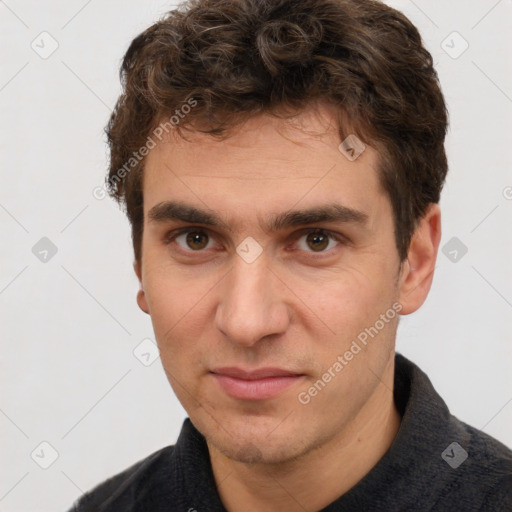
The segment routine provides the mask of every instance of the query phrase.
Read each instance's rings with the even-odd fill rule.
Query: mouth
[[[273,398],[304,378],[304,375],[277,368],[263,368],[252,371],[247,371],[237,368],[219,368],[210,372],[222,390],[228,395],[236,399],[258,401]]]

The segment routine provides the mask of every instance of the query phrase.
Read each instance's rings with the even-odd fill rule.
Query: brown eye
[[[329,231],[316,228],[315,230],[311,230],[304,233],[299,237],[297,244],[300,250],[311,253],[326,253],[333,249],[338,245],[340,245],[340,239]],[[335,244],[330,246],[331,243]]]
[[[329,242],[329,238],[326,234],[322,233],[309,233],[306,240],[310,247],[315,251],[322,251],[328,246]]]
[[[176,243],[179,247],[185,251],[194,252],[201,252],[205,249],[209,248],[209,243],[212,241],[206,232],[202,230],[193,230],[192,229],[179,231],[176,235],[168,237],[165,244],[169,244],[172,242]]]
[[[205,248],[208,242],[208,237],[205,233],[198,231],[191,231],[186,233],[186,242],[188,246],[192,249],[197,250],[201,250]]]

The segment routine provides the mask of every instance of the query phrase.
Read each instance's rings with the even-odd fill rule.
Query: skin
[[[339,140],[333,111],[328,105],[310,107],[291,120],[281,120],[264,114],[250,119],[221,142],[198,132],[187,134],[188,142],[174,135],[151,150],[146,161],[143,184],[145,218],[141,261],[133,265],[141,285],[136,299],[141,309],[150,315],[165,371],[172,387],[194,425],[207,439],[214,476],[224,505],[228,511],[315,511],[329,504],[364,477],[390,447],[401,421],[393,401],[394,353],[398,314],[306,405],[299,403],[298,394],[309,389],[349,348],[353,340],[396,303],[401,304],[400,314],[411,314],[422,305],[430,289],[441,234],[439,205],[431,204],[414,235],[407,258],[401,266],[394,239],[392,206],[377,182],[378,152],[370,146],[352,163],[338,150]],[[246,368],[279,367],[303,374],[302,378],[274,398],[258,401],[237,400],[225,394],[209,371],[221,365]],[[323,205],[333,201],[368,214],[366,225],[345,222],[321,223],[272,233],[263,226],[270,216],[289,210]],[[156,205],[172,199],[219,213],[225,224],[215,228],[178,221],[152,221],[147,214]],[[262,254],[249,264],[235,250],[250,235],[262,247]],[[321,228],[343,236],[344,240],[327,239],[319,250],[303,230]],[[187,243],[186,233],[169,242],[169,233],[184,227],[199,235],[199,244]]]

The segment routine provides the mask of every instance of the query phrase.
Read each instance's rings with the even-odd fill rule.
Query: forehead
[[[341,204],[355,210],[370,212],[385,198],[378,180],[378,152],[368,145],[356,160],[350,160],[339,148],[340,138],[337,120],[333,111],[327,108],[318,107],[303,112],[290,119],[282,119],[266,114],[253,117],[230,132],[228,137],[222,140],[200,132],[185,132],[186,140],[174,133],[151,150],[145,162],[143,185],[145,216],[156,203],[171,200],[184,200],[199,207],[218,211],[232,208],[243,216],[254,210],[260,218],[267,211],[277,212],[290,209],[295,205],[302,207],[317,206],[319,202]]]

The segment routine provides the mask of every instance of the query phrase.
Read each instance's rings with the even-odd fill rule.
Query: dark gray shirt
[[[394,399],[402,419],[398,434],[387,452],[370,472],[352,488],[325,508],[325,512],[358,511],[385,512],[411,511],[512,512],[512,451],[492,437],[460,421],[450,414],[447,406],[435,390],[427,376],[414,364],[397,353],[395,370]],[[186,418],[176,444],[160,450],[106,481],[82,497],[71,512],[195,512],[225,512],[216,489],[205,439],[195,428],[190,420]]]

